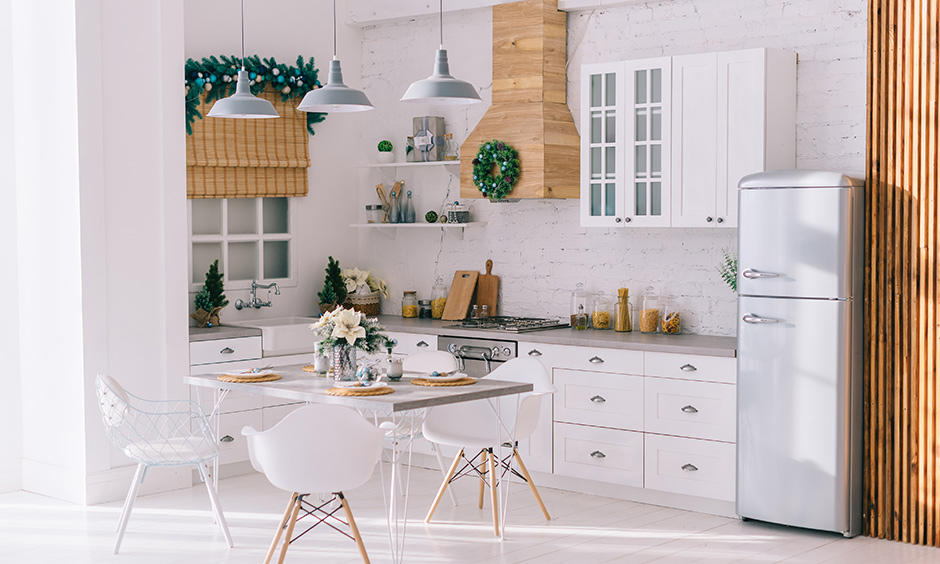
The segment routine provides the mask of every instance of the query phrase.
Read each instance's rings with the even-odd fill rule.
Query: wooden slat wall
[[[867,316],[865,528],[870,536],[940,547],[940,504],[938,500],[938,389],[937,382],[938,346],[938,231],[938,70],[937,66],[940,0],[869,0],[868,117],[868,239],[866,312]]]

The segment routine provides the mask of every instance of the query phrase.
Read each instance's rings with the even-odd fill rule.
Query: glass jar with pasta
[[[595,297],[593,310],[591,318],[591,322],[594,329],[604,330],[611,329],[613,317],[613,301],[602,291],[598,291]]]
[[[419,309],[416,295],[416,291],[403,291],[402,308],[402,318],[417,318]]]
[[[660,327],[663,334],[673,335],[680,334],[680,313],[673,302],[668,302],[664,304]]]
[[[639,328],[642,333],[656,333],[659,329],[661,317],[661,308],[660,297],[653,293],[652,287],[648,287],[647,292],[643,297],[642,302],[642,306],[639,317]]]
[[[438,277],[432,289],[431,311],[433,319],[441,319],[446,304],[448,293],[448,288],[444,285],[442,277]]]

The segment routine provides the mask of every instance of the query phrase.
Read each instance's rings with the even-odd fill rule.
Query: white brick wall
[[[500,312],[514,314],[568,316],[570,292],[580,280],[589,290],[615,293],[618,287],[629,286],[635,306],[647,285],[671,299],[683,313],[683,330],[703,334],[734,335],[736,298],[716,273],[722,248],[736,246],[736,229],[588,229],[579,227],[577,200],[538,200],[496,204],[473,200],[474,220],[487,222],[486,228],[467,229],[464,239],[435,230],[399,230],[393,239],[374,231],[360,232],[360,266],[388,279],[393,298],[383,305],[384,312],[396,313],[402,290],[414,289],[427,298],[436,275],[449,284],[456,269],[482,269],[487,257],[495,261],[494,274],[501,275]],[[758,47],[786,48],[798,52],[798,167],[843,170],[860,177],[864,172],[865,60],[866,51],[865,0],[666,0],[568,14],[568,101],[577,125],[579,110],[579,67],[585,63]],[[437,17],[365,28],[363,32],[363,86],[377,108],[361,121],[363,159],[369,161],[376,142],[385,137],[403,142],[411,128],[411,116],[441,115],[460,141],[488,108],[491,79],[491,11],[479,10],[444,15],[444,32],[453,74],[480,87],[486,104],[457,108],[410,107],[396,103],[411,81],[430,75],[433,53],[439,40]],[[429,209],[437,209],[458,195],[457,179],[442,171],[422,169],[383,173],[371,169],[361,172],[360,204],[375,203],[374,184],[403,178],[415,194],[419,218]]]

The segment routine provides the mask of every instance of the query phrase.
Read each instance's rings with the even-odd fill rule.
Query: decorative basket
[[[375,316],[380,314],[380,295],[378,291],[367,294],[349,294],[343,307],[351,308],[368,316]]]

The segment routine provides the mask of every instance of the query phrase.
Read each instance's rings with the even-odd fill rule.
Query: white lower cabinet
[[[637,487],[643,487],[643,433],[555,422],[554,427],[554,473],[559,475]]]
[[[554,383],[557,391],[554,397],[554,421],[623,429],[641,430],[643,425],[643,376],[597,373],[570,369],[556,368],[553,374]]]
[[[644,430],[648,432],[731,442],[735,442],[736,428],[736,387],[730,384],[688,381],[650,377],[645,379],[645,419]]]
[[[735,500],[735,444],[729,443],[651,434],[645,434],[645,488],[716,499],[731,501]]]
[[[242,411],[230,413],[224,413],[219,416],[219,433],[218,446],[220,455],[219,460],[220,464],[247,461],[249,457],[246,437],[241,434],[242,427],[251,426],[257,429],[261,429],[263,425],[263,417],[261,408],[256,410]]]

